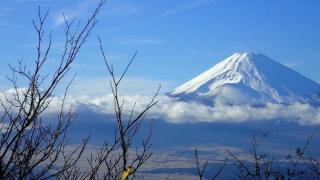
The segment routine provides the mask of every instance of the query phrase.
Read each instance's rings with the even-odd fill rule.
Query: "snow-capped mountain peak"
[[[320,104],[320,85],[285,66],[275,61],[260,53],[235,53],[206,71],[187,82],[176,88],[168,95],[175,97],[181,100],[193,100],[202,102],[208,104],[212,104],[218,101],[231,104],[240,104],[244,103],[248,104],[263,104],[269,102],[283,103],[288,104],[296,102],[315,104]]]

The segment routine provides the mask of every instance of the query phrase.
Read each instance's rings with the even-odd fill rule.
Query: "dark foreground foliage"
[[[311,155],[306,153],[306,151],[318,130],[320,129],[318,125],[306,141],[304,145],[295,149],[293,154],[290,154],[284,157],[274,157],[266,154],[259,149],[264,139],[266,138],[267,134],[265,134],[260,138],[253,136],[250,142],[249,158],[246,159],[228,150],[227,151],[228,156],[230,159],[229,163],[233,163],[236,170],[236,172],[228,172],[230,173],[234,173],[236,179],[256,179],[260,180],[271,179],[320,179],[320,163],[319,159],[314,157]],[[195,156],[197,171],[197,175],[200,180],[202,179],[206,171],[208,161],[205,161],[201,168],[198,152],[199,151],[195,150]],[[224,168],[227,161],[227,158],[223,164],[217,172],[217,173],[210,177],[210,179],[219,179],[219,176]]]

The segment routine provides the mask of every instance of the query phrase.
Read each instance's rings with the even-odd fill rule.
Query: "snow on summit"
[[[169,95],[170,96],[178,98],[179,100],[196,101],[209,105],[219,102],[229,104],[264,104],[270,102],[274,103],[291,104],[296,102],[316,105],[320,105],[320,85],[295,71],[279,63],[260,53],[235,53],[206,71],[187,82],[174,89]]]

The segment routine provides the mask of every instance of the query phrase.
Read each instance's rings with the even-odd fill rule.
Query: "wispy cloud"
[[[1,11],[0,9],[0,24],[1,24],[5,22],[4,15]]]
[[[12,2],[25,5],[29,5],[40,4],[48,3],[52,1],[53,0],[13,0]]]
[[[75,7],[71,8],[64,8],[55,13],[54,14],[54,22],[57,27],[65,22],[64,18],[67,20],[71,20],[75,18],[81,18],[87,14],[89,8],[91,7],[92,3],[91,1],[82,1],[82,2],[77,4]]]
[[[114,26],[106,27],[104,31],[108,33],[112,33],[126,30],[132,28],[137,27],[137,24],[131,23],[133,24],[123,24],[119,26]]]
[[[108,59],[109,59],[114,62],[114,61],[118,61],[127,60],[131,58],[132,57],[127,56],[129,55],[121,54],[108,54]]]
[[[294,68],[299,66],[303,64],[302,62],[296,62],[298,61],[294,62],[285,62],[284,65],[290,68]]]
[[[6,1],[0,2],[0,14],[6,14],[12,12],[18,12],[19,10],[31,7],[34,7],[34,5],[44,5],[49,3],[53,0],[13,0],[9,1]]]
[[[14,0],[10,1],[0,1],[0,26],[7,26],[12,24],[13,22],[11,18],[19,13],[20,13],[21,10],[30,9],[33,11],[35,10],[36,11],[37,6],[42,6],[47,4],[52,0]]]
[[[55,15],[55,19],[54,21],[56,26],[63,24],[65,21],[66,20],[68,21],[76,17],[77,17],[78,13],[75,11],[67,11],[67,13],[64,13],[64,11],[63,11],[59,12],[59,13]]]
[[[3,5],[3,7],[0,3],[0,25],[2,25],[6,23],[7,22],[6,17],[7,16],[9,15],[7,14],[16,10],[15,8],[9,7]]]
[[[157,88],[161,85],[161,92],[168,92],[173,86],[173,82],[168,81],[164,80],[159,80],[151,79],[140,77],[134,77],[126,77],[123,81],[121,85],[120,90],[121,94],[134,95],[143,95],[143,96],[152,94],[156,92]],[[96,78],[91,77],[89,78],[81,77],[81,80],[77,78],[74,82],[70,88],[69,94],[74,96],[85,95],[103,95],[111,92],[109,83],[110,81],[107,76],[105,77],[94,77]],[[105,68],[103,65],[99,68]]]
[[[165,42],[165,41],[158,39],[147,37],[128,37],[126,38],[116,39],[115,42],[120,44],[129,45],[155,45],[164,44]]]
[[[314,64],[319,62],[319,58],[315,58],[314,60],[300,61],[292,61],[284,62],[283,64],[287,66],[288,67],[293,68],[301,66]]]
[[[184,4],[181,5],[171,9],[169,9],[165,11],[160,15],[164,16],[167,16],[172,15],[185,11],[196,8],[201,7],[208,4],[212,3],[215,0],[197,0],[195,1],[194,1]]]
[[[136,5],[138,4],[127,3],[121,2],[123,3],[114,4],[116,5],[111,4],[110,7],[106,13],[108,15],[132,15],[141,12],[143,10],[142,6]]]
[[[87,10],[92,7],[94,6],[97,1],[83,0],[83,1],[77,4],[76,6],[72,7],[64,8],[55,13],[54,17],[54,21],[56,25],[64,24],[64,20],[63,13],[67,21],[76,18],[81,18],[87,15],[89,11]],[[110,3],[110,9],[108,4],[107,8],[108,8],[106,12],[105,11],[105,15],[118,15],[116,16],[123,15],[132,15],[142,11],[142,7],[135,4],[129,3],[119,3],[114,5]]]

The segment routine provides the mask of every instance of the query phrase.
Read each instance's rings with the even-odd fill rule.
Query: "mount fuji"
[[[184,101],[195,101],[211,106],[218,102],[231,105],[242,104],[262,105],[268,103],[292,104],[295,103],[306,103],[317,106],[320,105],[320,85],[295,71],[279,63],[260,53],[235,53],[206,71],[176,88],[171,92],[168,95]]]

